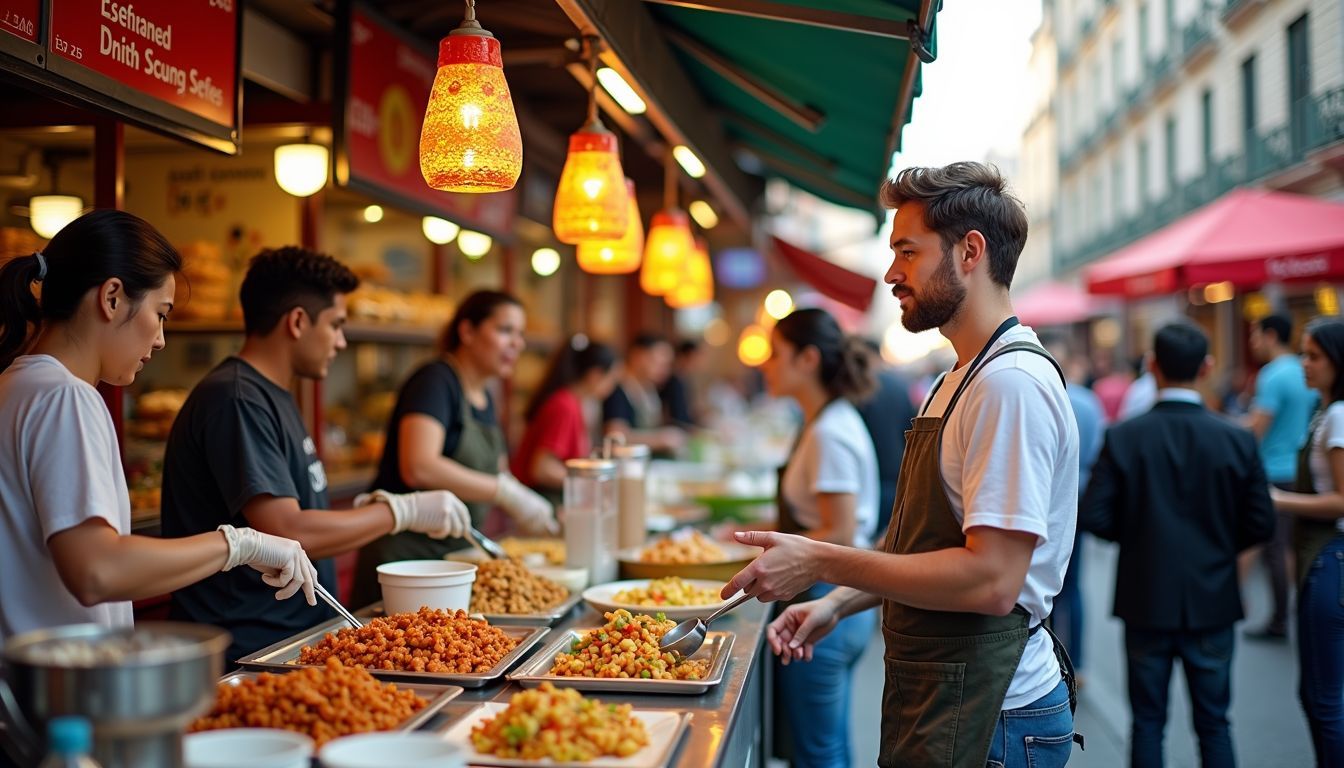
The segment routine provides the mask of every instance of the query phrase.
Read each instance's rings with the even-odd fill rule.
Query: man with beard
[[[941,168],[908,168],[882,186],[881,201],[895,212],[890,243],[894,257],[885,279],[903,309],[902,323],[913,332],[936,328],[951,341],[959,361],[935,383],[909,433],[892,520],[880,551],[861,550],[774,532],[740,532],[737,540],[766,550],[724,587],[726,597],[740,588],[762,600],[789,600],[818,582],[842,585],[824,598],[789,606],[768,628],[767,641],[784,662],[809,661],[815,643],[846,616],[881,604],[887,653],[879,765],[950,765],[1063,766],[1074,743],[1072,678],[1066,655],[1043,626],[1067,568],[1076,526],[1079,438],[1062,373],[1032,331],[1015,318],[1008,290],[1027,234],[1026,214],[996,169],[979,163],[957,163]]]

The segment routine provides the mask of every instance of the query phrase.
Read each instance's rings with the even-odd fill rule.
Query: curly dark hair
[[[299,306],[314,320],[323,310],[332,307],[336,294],[348,294],[358,287],[359,279],[351,270],[330,256],[297,245],[264,250],[252,258],[239,292],[246,335],[259,336],[269,334],[290,310]]]
[[[952,246],[973,229],[984,235],[988,250],[989,272],[994,282],[1009,288],[1028,234],[1028,221],[1021,201],[1009,191],[1007,181],[994,166],[976,162],[958,162],[939,168],[912,167],[901,170],[895,178],[885,181],[880,190],[880,198],[885,208],[894,209],[913,201],[924,205],[924,225],[941,236],[943,256],[950,256]]]

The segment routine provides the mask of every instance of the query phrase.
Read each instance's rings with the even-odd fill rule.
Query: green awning
[[[886,176],[903,125],[910,120],[910,104],[898,104],[911,56],[911,41],[896,36],[871,34],[826,26],[655,2],[649,6],[681,64],[707,102],[718,111],[732,145],[759,159],[763,168],[747,170],[781,178],[818,196],[843,205],[868,209],[876,208],[876,190]],[[799,0],[791,2],[726,3],[749,7],[765,15],[816,12],[816,18],[840,21],[877,20],[866,29],[901,30],[920,15],[922,0]],[[917,68],[910,97],[920,94]],[[928,33],[927,48],[934,49],[932,32]]]

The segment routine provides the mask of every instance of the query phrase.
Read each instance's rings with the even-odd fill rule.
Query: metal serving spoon
[[[357,629],[362,627],[363,623],[359,620],[319,583],[314,583],[314,591],[316,596],[326,603],[337,612],[340,617]]]
[[[485,554],[492,559],[500,560],[507,559],[507,555],[500,545],[491,539],[485,536],[472,526],[469,530],[469,537],[472,543]]]
[[[705,619],[696,618],[685,620],[664,635],[660,643],[660,651],[676,653],[685,659],[693,656],[702,646],[706,638],[709,624],[718,618],[750,599],[751,595],[743,593],[718,609]]]

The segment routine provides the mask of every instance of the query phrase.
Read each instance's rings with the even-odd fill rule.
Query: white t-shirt
[[[783,497],[792,509],[795,520],[805,529],[819,528],[823,524],[815,496],[820,493],[847,493],[856,496],[855,513],[856,523],[852,546],[870,548],[878,515],[879,493],[876,453],[868,430],[856,408],[848,400],[841,398],[826,405],[803,434],[782,478]]]
[[[964,530],[977,526],[1034,534],[1038,541],[1017,603],[1031,613],[1031,627],[1048,617],[1054,597],[1060,592],[1072,549],[1077,523],[1079,435],[1065,387],[1051,361],[1032,351],[1005,354],[984,365],[967,387],[944,427],[941,457],[942,478],[953,510]],[[1031,636],[1009,688],[1003,709],[1021,708],[1050,692],[1061,678],[1049,635],[1041,630]],[[967,366],[948,372],[922,416],[941,416],[966,373]],[[1018,326],[1005,332],[985,356],[1014,341],[1040,342],[1030,327]]]
[[[1344,448],[1344,401],[1337,401],[1329,405],[1320,419],[1319,425],[1314,425],[1311,449],[1307,460],[1315,493],[1327,493],[1335,490],[1333,477],[1328,457],[1328,450],[1336,448]],[[1336,521],[1336,528],[1344,533],[1344,517]]]
[[[54,535],[94,518],[104,518],[120,535],[130,533],[130,503],[113,424],[101,396],[93,386],[77,378],[57,360],[47,355],[20,356],[0,377],[0,580],[5,594],[0,603],[0,647],[9,636],[33,630],[74,623],[95,623],[107,626],[126,626],[132,623],[131,602],[112,602],[84,608],[62,584],[46,542]]]

